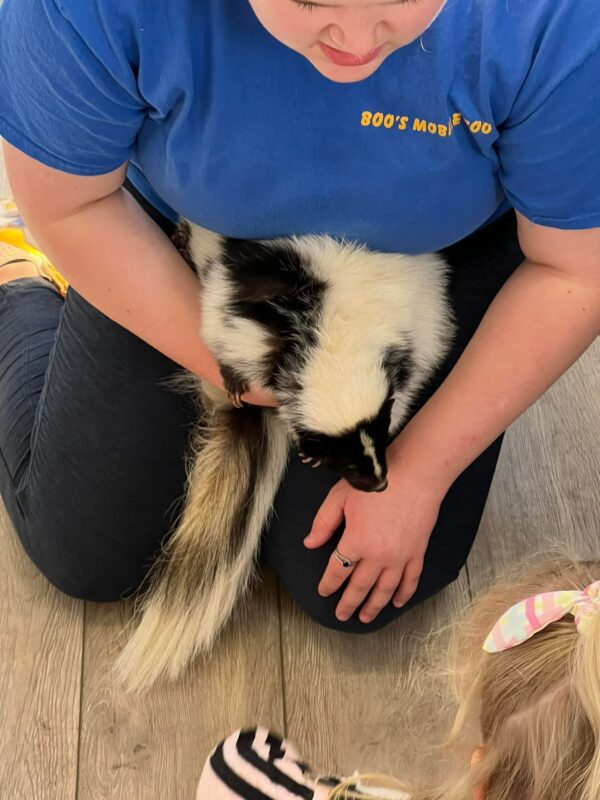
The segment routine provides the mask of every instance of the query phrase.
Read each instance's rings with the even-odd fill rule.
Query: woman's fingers
[[[412,560],[406,566],[403,573],[399,568],[384,568],[361,560],[354,567],[344,567],[337,558],[334,552],[331,556],[326,570],[318,588],[319,594],[326,597],[334,593],[347,581],[349,582],[336,608],[336,617],[342,621],[347,621],[368,596],[368,600],[360,611],[359,618],[365,624],[370,623],[392,599],[396,608],[405,605],[415,592],[418,585],[423,566],[423,558]],[[351,559],[351,554],[342,554]]]
[[[306,547],[317,547],[328,541],[345,518],[346,527],[336,550],[330,557],[318,587],[319,595],[329,597],[346,583],[336,608],[337,619],[346,621],[364,604],[360,618],[363,623],[370,623],[392,599],[396,608],[405,605],[417,588],[423,567],[424,556],[433,525],[439,511],[439,499],[428,492],[416,496],[419,503],[415,504],[414,491],[407,489],[401,480],[395,488],[396,492],[387,491],[377,496],[352,489],[343,479],[330,491],[315,517],[310,535],[305,540]],[[344,560],[358,563],[344,566]]]
[[[241,400],[246,403],[264,407],[277,407],[278,403],[273,394],[266,389],[253,387],[249,387],[251,388],[241,396]]]
[[[342,584],[351,577],[359,565],[359,561],[355,566],[344,567],[336,556],[336,550],[331,555],[326,569],[320,582],[318,588],[319,595],[326,597],[332,594],[339,589]],[[343,556],[351,561],[354,560],[352,554],[342,551]]]
[[[336,608],[336,617],[342,621],[347,621],[354,613],[358,607],[363,602],[378,579],[381,571],[380,567],[374,565],[370,565],[366,562],[359,562],[353,570],[349,583],[344,592]]]
[[[312,549],[320,546],[328,541],[344,520],[344,507],[347,490],[340,482],[331,489],[314,518],[311,530],[309,534],[304,540],[305,546]]]
[[[399,587],[401,581],[402,575],[401,571],[396,569],[385,569],[380,575],[359,615],[361,622],[366,623],[371,622],[390,601]]]
[[[422,556],[408,562],[405,568],[400,585],[394,595],[393,603],[395,607],[399,608],[406,604],[414,594],[417,588],[423,568],[424,557]]]

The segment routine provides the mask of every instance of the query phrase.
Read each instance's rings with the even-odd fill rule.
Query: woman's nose
[[[329,30],[332,45],[338,49],[359,56],[365,55],[385,43],[385,23],[371,18],[365,13],[358,11],[353,18],[349,18],[342,24],[332,25]]]

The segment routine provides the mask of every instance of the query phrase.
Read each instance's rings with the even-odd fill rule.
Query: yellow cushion
[[[67,294],[68,283],[64,277],[56,270],[44,254],[36,248],[30,245],[26,240],[22,229],[17,227],[5,227],[0,229],[0,242],[19,248],[34,258],[35,262],[38,267],[41,274],[53,283],[63,297]]]

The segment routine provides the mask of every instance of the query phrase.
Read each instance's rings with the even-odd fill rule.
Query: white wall
[[[1,142],[0,138],[0,198],[10,193],[5,173],[3,160],[2,153]],[[2,0],[0,0],[0,4],[1,6]]]
[[[1,140],[0,141],[0,197],[2,197],[9,194],[10,192],[7,179],[5,173],[3,159],[2,155]]]

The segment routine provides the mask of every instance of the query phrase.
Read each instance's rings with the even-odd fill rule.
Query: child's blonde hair
[[[457,770],[440,785],[431,788],[424,779],[410,786],[390,778],[374,777],[372,784],[405,790],[414,800],[471,800],[474,786],[486,787],[486,800],[598,800],[600,796],[600,612],[593,617],[583,634],[578,631],[571,614],[534,635],[531,639],[507,651],[490,655],[482,650],[483,642],[499,618],[514,604],[530,596],[551,591],[585,589],[600,578],[600,561],[577,562],[567,559],[554,559],[514,574],[510,579],[499,582],[473,605],[462,621],[454,626],[449,655],[449,675],[458,708],[446,747],[450,745],[457,756]],[[360,796],[351,787],[359,780],[370,780],[371,776],[354,778],[331,792],[330,800],[344,800]],[[484,747],[482,757],[474,767],[470,766],[471,753],[478,746]]]

